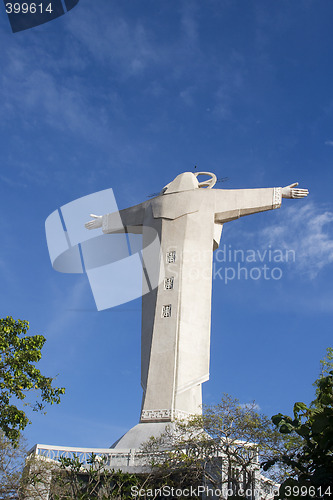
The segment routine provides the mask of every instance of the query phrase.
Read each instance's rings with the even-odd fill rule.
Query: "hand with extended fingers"
[[[102,227],[102,216],[94,215],[95,214],[90,214],[90,217],[93,217],[94,219],[86,223],[85,226],[89,230],[98,228]]]
[[[282,198],[286,198],[293,199],[302,198],[306,197],[309,193],[308,189],[304,189],[296,188],[296,186],[300,183],[296,182],[294,183],[293,183],[288,186],[282,188]]]

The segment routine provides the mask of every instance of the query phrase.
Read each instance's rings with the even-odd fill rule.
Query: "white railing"
[[[92,455],[103,458],[105,460],[104,464],[113,468],[128,466],[141,465],[146,455],[137,450],[117,450],[109,448],[83,448],[77,447],[57,446],[40,444],[36,444],[29,452],[29,455],[33,455],[46,458],[47,459],[58,462],[61,457],[74,459],[72,458],[77,457],[83,465],[87,464]]]

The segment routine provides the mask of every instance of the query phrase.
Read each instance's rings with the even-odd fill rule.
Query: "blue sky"
[[[106,447],[138,422],[141,400],[140,377],[140,299],[98,313],[85,275],[59,274],[52,269],[46,245],[44,223],[49,214],[66,203],[103,189],[112,188],[120,209],[144,201],[183,171],[207,170],[229,179],[216,187],[227,189],[284,186],[296,181],[310,190],[310,197],[301,201],[284,200],[280,210],[244,218],[225,225],[220,248],[262,251],[293,250],[296,258],[289,262],[268,262],[265,256],[265,265],[281,269],[281,279],[234,279],[226,283],[217,272],[213,283],[211,353],[211,380],[204,385],[204,403],[217,403],[224,391],[246,402],[254,400],[269,417],[280,411],[290,413],[295,400],[309,402],[313,395],[312,383],[319,373],[319,361],[332,344],[333,208],[332,198],[333,162],[333,74],[331,70],[333,5],[329,0],[273,0],[138,1],[80,0],[78,6],[62,17],[34,29],[12,34],[3,7],[0,16],[0,68],[1,239],[0,254],[1,290],[1,315],[30,320],[31,334],[43,333],[47,339],[39,369],[68,389],[60,406],[50,407],[46,416],[31,414],[32,423],[24,433],[29,443]],[[238,263],[214,262],[223,277],[226,265],[237,267]],[[260,262],[247,263],[247,270],[264,265]]]

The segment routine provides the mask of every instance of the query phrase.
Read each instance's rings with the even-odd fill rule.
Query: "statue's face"
[[[197,189],[199,185],[198,181],[195,175],[191,172],[185,172],[180,174],[171,182],[164,187],[161,194],[167,194]]]

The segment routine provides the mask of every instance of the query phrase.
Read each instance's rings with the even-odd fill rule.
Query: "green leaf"
[[[280,433],[285,434],[291,433],[294,429],[294,426],[293,428],[292,424],[287,423],[283,423],[280,427],[279,429]]]
[[[294,410],[293,408],[295,418],[297,417],[299,412],[302,411],[306,412],[308,409],[308,407],[302,402],[296,402],[294,405]]]
[[[280,424],[281,420],[285,419],[284,418],[284,416],[280,413],[278,414],[273,416],[271,419],[274,425],[278,426]]]

